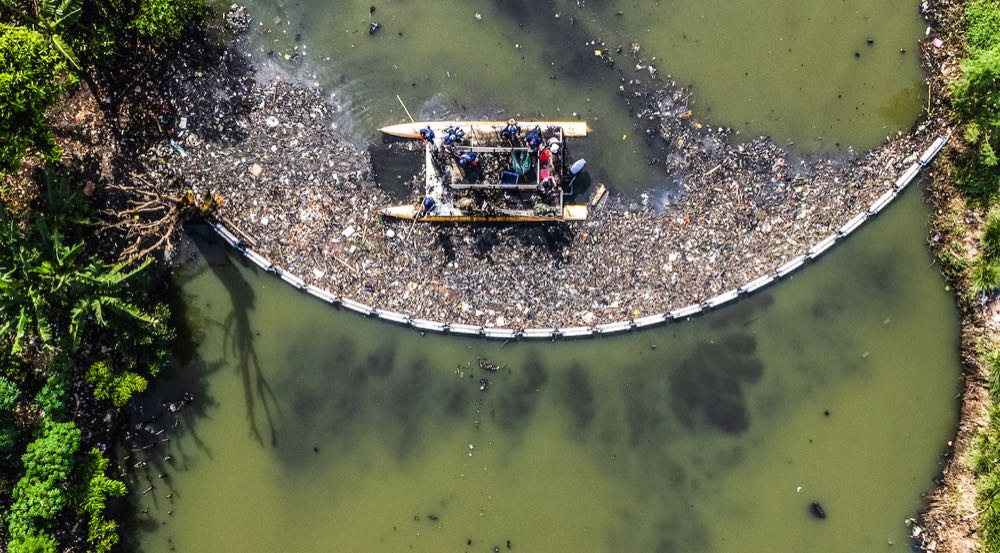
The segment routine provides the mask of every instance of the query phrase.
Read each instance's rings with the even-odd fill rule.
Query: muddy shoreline
[[[981,207],[969,206],[953,179],[954,166],[948,156],[942,156],[928,186],[929,202],[932,208],[928,241],[955,296],[960,315],[960,352],[962,368],[962,393],[959,398],[960,416],[955,438],[944,448],[941,458],[942,471],[935,479],[936,487],[927,497],[927,508],[913,524],[912,533],[915,542],[925,551],[971,553],[980,550],[978,489],[970,460],[975,440],[988,425],[990,404],[988,371],[982,360],[982,346],[994,341],[1000,326],[1000,302],[996,296],[979,298],[974,294],[967,270],[954,270],[945,260],[952,255],[971,262],[977,257],[985,212]],[[964,53],[964,1],[935,2],[934,16],[948,47],[947,56],[938,60],[939,69],[932,74],[932,83],[945,107],[950,100],[945,83],[959,74],[958,64]]]
[[[232,63],[241,54],[225,49],[219,62],[188,73],[177,61],[178,83],[171,99],[177,110],[172,141],[162,141],[142,156],[152,179],[181,178],[197,192],[214,191],[225,197],[217,216],[256,252],[309,284],[357,302],[421,319],[497,328],[577,327],[627,321],[698,304],[767,275],[833,233],[892,188],[898,177],[948,125],[945,118],[926,114],[909,133],[895,135],[881,147],[848,159],[802,158],[763,137],[734,145],[732,129],[708,126],[691,116],[686,90],[652,78],[646,68],[641,79],[623,79],[618,91],[630,104],[638,121],[653,124],[665,167],[684,187],[674,203],[657,211],[645,201],[616,196],[597,207],[587,223],[572,225],[462,227],[381,220],[378,210],[394,202],[387,191],[374,184],[368,153],[348,141],[335,126],[337,109],[322,90],[284,82],[258,82],[246,62]],[[923,54],[928,69],[934,72],[936,51],[928,45]],[[635,65],[647,67],[637,52]]]

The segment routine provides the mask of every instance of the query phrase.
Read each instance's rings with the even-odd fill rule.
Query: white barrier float
[[[499,328],[484,328],[483,331],[484,336],[491,339],[513,339],[517,337],[517,333],[513,329]]]
[[[559,336],[570,338],[585,337],[592,336],[594,332],[591,327],[567,327],[558,329]]]
[[[868,211],[871,216],[882,211],[893,200],[896,195],[896,190],[890,190],[885,193],[872,204]]]
[[[251,249],[244,249],[243,252],[248,259],[256,265],[266,271],[273,271],[274,266],[271,262]]]
[[[918,161],[921,166],[927,165],[943,148],[947,142],[947,138],[943,137],[938,137],[925,152]]]
[[[531,339],[549,339],[553,338],[558,334],[555,328],[530,328],[528,329],[524,329],[521,333],[521,337]]]
[[[699,314],[702,310],[702,304],[692,304],[685,307],[670,312],[671,319],[680,320]]]
[[[410,319],[409,324],[413,327],[421,330],[442,333],[446,331],[446,325],[439,322],[422,319]]]
[[[746,294],[752,293],[773,283],[775,279],[772,275],[764,275],[739,288],[741,293]]]
[[[864,212],[857,215],[838,229],[838,232],[842,237],[850,234],[859,227],[867,220],[869,216],[867,212]]]
[[[778,278],[783,278],[804,265],[807,257],[803,255],[791,260],[777,269],[776,274]]]
[[[285,271],[280,271],[280,278],[284,281],[301,290],[305,288],[305,282],[300,278],[292,273]]]
[[[227,228],[220,224],[216,223],[211,223],[212,228],[215,230],[218,235],[232,247],[239,247],[239,241]]]
[[[330,303],[339,303],[340,299],[333,294],[325,290],[309,284],[306,288],[306,292],[323,301]]]
[[[633,324],[635,328],[644,328],[658,325],[666,323],[669,319],[669,315],[664,313],[654,315],[638,318],[633,320]]]
[[[410,318],[408,315],[392,311],[380,309],[375,309],[376,316],[382,319],[401,324],[407,324]]]
[[[922,166],[919,162],[915,162],[899,177],[895,183],[895,188],[898,190],[902,190],[907,186],[915,179],[922,167]]]
[[[824,253],[834,245],[839,237],[839,234],[833,234],[816,244],[809,250],[808,255],[809,259],[815,259]]]
[[[739,296],[739,291],[735,289],[723,293],[706,301],[704,306],[708,309],[715,309],[738,298]]]
[[[455,334],[468,335],[482,335],[484,329],[480,326],[463,324],[447,324],[447,331]]]
[[[597,333],[602,334],[608,334],[624,332],[630,330],[632,327],[632,321],[620,321],[616,322],[596,325],[594,328]]]
[[[369,306],[353,300],[346,298],[341,298],[341,305],[345,308],[362,314],[368,316],[373,313],[373,309]]]

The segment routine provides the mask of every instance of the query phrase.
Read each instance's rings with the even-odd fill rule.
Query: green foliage
[[[118,351],[122,353],[117,358],[118,365],[128,371],[140,372],[149,376],[156,376],[170,364],[172,357],[170,346],[177,335],[170,325],[170,310],[163,302],[155,304],[149,314],[150,322],[144,325],[119,325],[120,331],[117,337]]]
[[[74,79],[69,73],[65,58],[50,48],[50,40],[37,31],[0,24],[0,172],[17,170],[22,159],[29,151],[35,150],[49,160],[59,159],[60,153],[45,115],[46,110],[57,102],[67,87]]]
[[[967,197],[978,202],[987,203],[996,198],[997,193],[1000,189],[1000,173],[993,168],[977,161],[974,156],[968,156],[964,159],[959,159],[955,172],[956,182]]]
[[[960,244],[951,243],[937,252],[937,257],[946,275],[957,275],[962,273],[969,264],[960,248]]]
[[[1000,192],[1000,163],[997,152],[1000,147],[1000,0],[973,0],[966,5],[966,17],[969,27],[966,35],[969,48],[969,57],[961,64],[963,75],[950,84],[957,113],[966,124],[963,135],[969,151],[957,168],[956,179],[968,196],[981,201],[988,201]]]
[[[994,263],[984,259],[980,258],[973,264],[971,274],[971,283],[975,292],[979,292],[988,293],[1000,287],[1000,264]]]
[[[982,254],[985,259],[994,263],[1000,261],[1000,207],[995,207],[988,212],[984,225],[982,236]]]
[[[15,383],[6,377],[0,376],[0,414],[7,413],[11,413],[20,398],[21,392]]]
[[[141,0],[139,14],[132,23],[133,27],[144,37],[160,44],[177,40],[187,25],[204,11],[204,7],[200,0]]]
[[[77,349],[90,323],[107,328],[112,317],[123,317],[139,324],[155,324],[159,322],[141,310],[132,300],[127,283],[150,264],[151,259],[132,267],[125,264],[106,264],[84,252],[83,231],[87,227],[85,211],[78,192],[70,190],[62,181],[51,179],[46,186],[46,209],[24,231],[10,215],[0,212],[0,265],[4,272],[0,272],[0,345],[8,343],[12,353],[21,352],[27,344],[36,342],[52,350],[62,345],[73,351]]]
[[[47,533],[41,531],[41,533],[15,537],[8,545],[8,549],[9,553],[57,553],[58,549],[57,543],[54,537]]]
[[[966,34],[967,42],[970,50],[974,51],[990,49],[1000,44],[1000,3],[996,0],[972,0],[967,3],[965,10],[968,27]]]
[[[14,410],[20,398],[21,392],[15,383],[4,377],[0,376],[0,454],[7,453],[12,451],[17,442],[18,435],[13,420]]]
[[[47,417],[58,419],[66,418],[66,401],[71,382],[72,361],[65,354],[59,354],[50,364],[44,383],[35,396],[34,402]]]
[[[108,498],[125,495],[127,490],[123,482],[107,477],[106,472],[109,465],[108,461],[97,448],[92,448],[81,460],[79,472],[79,486],[74,492],[75,513],[88,518],[88,539],[93,553],[107,553],[119,540],[117,525],[114,521],[104,518],[103,513]]]
[[[149,261],[132,265],[108,264],[86,249],[87,239],[93,235],[86,199],[61,180],[47,177],[30,218],[18,219],[0,207],[0,452],[11,451],[22,442],[9,416],[16,405],[25,404],[25,412],[42,419],[44,426],[22,456],[23,475],[12,488],[0,481],[0,505],[11,504],[2,514],[10,535],[7,551],[59,551],[59,541],[74,537],[69,533],[86,530],[90,551],[107,552],[118,542],[117,524],[102,515],[107,498],[124,494],[124,485],[105,476],[109,462],[93,449],[81,454],[81,432],[71,423],[58,421],[70,419],[85,420],[77,410],[89,403],[70,400],[70,391],[84,379],[93,382],[96,397],[121,408],[133,394],[144,391],[150,378],[170,362],[170,343],[174,337],[166,305],[149,301],[149,285],[145,272]],[[0,474],[14,474],[20,467],[7,466],[0,456]],[[94,363],[96,352],[113,352],[110,360]],[[87,517],[86,526],[66,524],[71,517]]]
[[[94,394],[97,399],[111,401],[117,409],[123,407],[134,394],[143,392],[146,388],[148,383],[145,378],[133,372],[128,371],[120,372],[115,372],[110,361],[105,360],[93,363],[87,373],[86,379],[94,385]]]
[[[8,529],[13,539],[35,535],[46,527],[69,503],[65,488],[73,467],[73,458],[80,448],[81,431],[71,422],[56,422],[46,420],[40,437],[30,444],[22,457],[24,475],[16,485],[12,494],[13,501],[9,514]]]
[[[1000,551],[1000,485],[1000,409],[998,401],[1000,397],[1000,349],[994,348],[981,353],[981,359],[987,370],[990,382],[989,388],[991,399],[991,406],[988,413],[988,425],[984,432],[977,436],[969,459],[970,465],[976,476],[978,492],[978,501],[983,509],[979,522],[983,550],[989,552]]]
[[[963,136],[970,150],[956,172],[956,179],[968,195],[980,201],[987,201],[1000,191],[1000,166],[998,162],[997,152],[1000,147],[1000,43],[993,43],[988,49],[972,50],[969,58],[962,62],[962,76],[951,83],[951,89],[957,114],[966,122]],[[978,2],[977,5],[992,4],[993,17],[1000,19],[1000,12],[995,2]]]
[[[79,22],[82,11],[82,0],[39,0],[30,4],[30,8],[22,8],[18,6],[16,0],[0,0],[5,7],[18,13],[21,20],[26,22],[34,29],[42,33],[48,40],[50,48],[57,53],[72,67],[77,70],[81,69],[80,63],[72,49],[63,37],[64,33],[76,26]]]
[[[72,423],[58,423],[46,421],[42,436],[30,444],[22,457],[25,473],[14,489],[8,527],[11,536],[10,551],[56,551],[56,540],[46,533],[47,526],[70,506],[74,514],[87,519],[90,551],[97,553],[108,553],[119,540],[116,523],[105,518],[103,513],[108,498],[126,495],[125,484],[106,476],[109,462],[96,447],[78,456],[81,433]]]

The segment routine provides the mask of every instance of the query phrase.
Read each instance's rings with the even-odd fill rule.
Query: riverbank
[[[964,199],[954,183],[952,163],[943,161],[934,173],[928,189],[930,202],[934,210],[930,221],[929,242],[955,295],[961,318],[960,352],[963,371],[963,392],[960,398],[960,418],[956,436],[943,455],[943,470],[936,480],[938,486],[928,497],[928,508],[914,525],[913,536],[925,551],[957,552],[979,551],[979,516],[981,512],[977,500],[976,478],[971,463],[976,439],[989,424],[989,379],[983,348],[1000,328],[997,315],[1000,311],[1000,302],[996,296],[982,301],[974,294],[968,275],[962,270],[956,270],[949,260],[957,254],[968,260],[973,259],[979,246],[976,238],[981,234],[982,214],[968,208]]]
[[[990,202],[974,202],[970,197],[970,190],[962,190],[957,182],[957,167],[968,147],[957,139],[934,174],[929,189],[929,199],[933,209],[928,240],[953,291],[961,314],[961,338],[960,347],[963,371],[963,393],[961,397],[961,415],[955,439],[945,453],[943,470],[937,481],[939,486],[928,498],[928,508],[914,529],[914,535],[924,550],[954,552],[993,551],[997,531],[984,523],[984,514],[995,507],[995,497],[981,497],[983,483],[978,480],[990,478],[989,469],[980,466],[978,475],[976,465],[982,464],[978,457],[989,453],[980,450],[979,441],[990,440],[991,385],[997,333],[1000,329],[1000,301],[995,293],[978,293],[973,278],[974,265],[982,258],[984,229]],[[959,74],[957,63],[966,56],[966,2],[954,2],[942,10],[943,24],[956,47],[947,76],[954,79]],[[950,95],[943,98],[950,102]]]
[[[335,125],[337,108],[323,91],[286,82],[258,82],[247,68],[224,64],[181,73],[173,101],[177,108],[174,142],[163,141],[144,156],[152,179],[181,175],[197,190],[214,190],[225,198],[217,215],[245,244],[305,283],[359,303],[419,319],[496,328],[577,327],[629,321],[698,304],[772,274],[834,233],[895,187],[898,178],[948,125],[934,110],[908,133],[894,135],[880,148],[855,156],[801,158],[764,137],[736,145],[731,129],[711,127],[691,117],[687,97],[668,83],[648,80],[623,84],[620,93],[633,105],[640,120],[654,120],[666,166],[682,188],[674,203],[658,211],[641,199],[614,197],[594,210],[590,220],[580,225],[460,227],[382,221],[378,211],[395,201],[374,182],[367,153],[349,142]],[[930,46],[934,32],[925,40],[925,63],[932,74],[939,73],[942,50]],[[218,109],[219,100],[238,96],[243,97],[240,110]]]

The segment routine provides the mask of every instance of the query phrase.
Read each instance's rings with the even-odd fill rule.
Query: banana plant
[[[157,319],[144,311],[129,299],[128,282],[147,268],[151,260],[135,263],[106,263],[85,252],[81,234],[90,228],[79,214],[80,205],[73,193],[58,180],[48,183],[49,193],[54,189],[59,193],[47,195],[50,211],[23,227],[0,208],[0,343],[8,345],[12,354],[21,353],[27,344],[36,341],[45,348],[56,349],[68,337],[74,350],[78,348],[89,324],[93,323],[103,327],[109,326],[108,313],[113,312],[142,324],[158,324]]]

